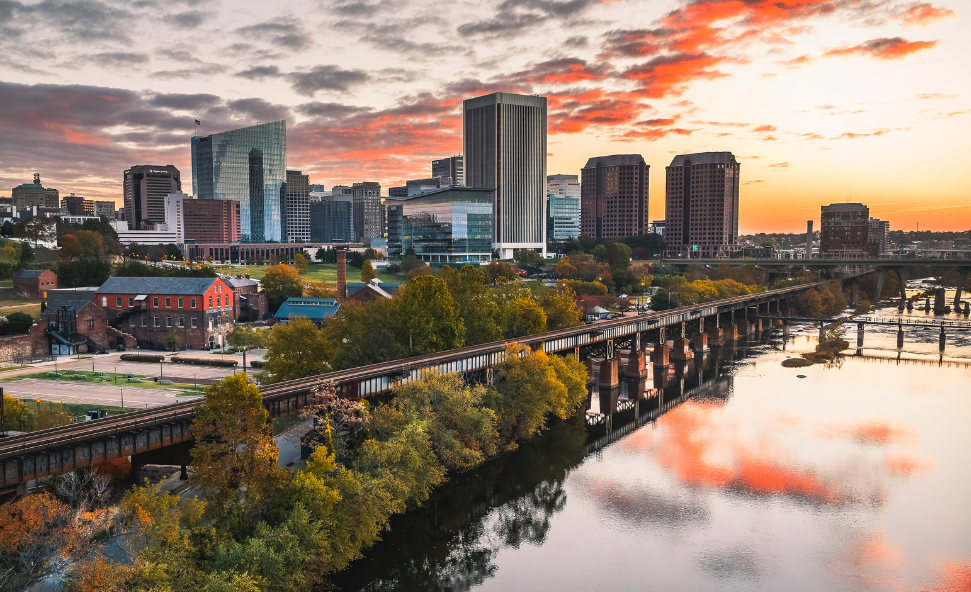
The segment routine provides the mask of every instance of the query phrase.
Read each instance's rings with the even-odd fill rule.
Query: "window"
[[[198,326],[197,323],[197,317],[193,315],[190,320],[192,329],[193,328],[195,328]]]
[[[155,314],[157,315],[154,315],[154,327],[158,329],[161,325],[160,324],[160,315]]]
[[[170,297],[166,297],[165,300],[165,307],[167,308],[171,308],[171,299]]]
[[[213,306],[213,298],[210,294],[209,299],[209,307],[212,308]]]
[[[102,307],[107,307],[107,297],[102,296]]]
[[[158,308],[159,304],[159,300],[158,297],[153,297],[153,308]]]
[[[135,320],[134,316],[130,317],[129,318],[129,325],[130,327],[134,327],[135,325]]]
[[[178,327],[183,328],[185,327],[184,319],[184,315],[180,315],[178,321]]]
[[[221,295],[218,295],[216,299],[217,308],[222,306],[221,301],[222,298]]]
[[[166,319],[166,326],[167,328],[171,328],[172,326],[172,318],[171,316],[167,316]]]
[[[121,297],[116,297],[116,307],[119,307],[119,309],[122,305],[122,301]]]
[[[196,298],[191,298],[190,301],[190,308],[196,309]]]
[[[133,297],[129,297],[128,300],[128,305],[130,308],[134,306],[134,299]]]
[[[183,308],[183,299],[184,298],[180,297],[178,299],[178,308]]]
[[[94,320],[93,318],[89,318],[87,321],[87,327],[89,330],[93,330],[94,328]]]
[[[142,327],[146,327],[147,325],[147,314],[142,314],[141,317],[141,325]]]

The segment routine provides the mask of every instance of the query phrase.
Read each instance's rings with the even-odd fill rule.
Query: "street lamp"
[[[114,368],[114,382],[117,386],[117,365],[115,365]]]
[[[124,387],[122,387],[120,388],[121,396],[121,407],[123,413],[124,407],[124,402],[123,395]]]

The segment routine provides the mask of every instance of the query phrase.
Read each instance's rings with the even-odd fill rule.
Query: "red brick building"
[[[111,277],[96,291],[95,303],[106,311],[109,325],[134,337],[139,347],[149,349],[164,349],[168,335],[173,332],[178,339],[180,349],[208,349],[225,343],[225,336],[233,328],[235,299],[233,289],[221,278],[155,278]]]
[[[55,273],[50,270],[22,270],[15,275],[13,279],[13,288],[16,293],[28,298],[36,300],[46,299],[46,295],[47,291],[57,289],[57,277]]]
[[[183,210],[185,239],[201,242],[239,242],[241,237],[240,222],[240,203],[232,200],[212,199],[185,199],[183,203]]]

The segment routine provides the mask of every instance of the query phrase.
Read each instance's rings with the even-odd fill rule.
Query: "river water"
[[[535,591],[642,590],[969,590],[971,582],[971,331],[949,335],[943,358],[938,351],[938,330],[907,329],[903,353],[896,350],[896,327],[867,328],[863,351],[832,364],[790,369],[780,366],[783,359],[814,348],[817,329],[805,326],[785,339],[778,329],[746,338],[647,381],[648,392],[629,384],[620,397],[652,396],[651,402],[678,403],[654,420],[625,425],[616,414],[611,435],[590,434],[583,418],[556,424],[548,433],[474,471],[453,477],[422,507],[393,519],[384,539],[333,580],[344,591],[523,590]],[[961,316],[935,317],[920,310],[902,314],[908,318],[966,320]],[[896,318],[897,309],[882,309],[878,314]],[[590,406],[599,411],[599,394],[592,394]],[[855,325],[845,337],[855,347]]]

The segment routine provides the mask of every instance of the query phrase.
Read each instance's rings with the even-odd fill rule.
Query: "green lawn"
[[[48,371],[4,378],[0,379],[0,382],[10,382],[28,378],[43,380],[54,380],[71,383],[88,383],[136,387],[141,388],[164,389],[179,389],[188,394],[202,394],[206,387],[183,383],[166,385],[154,382],[150,376],[134,374],[133,378],[138,378],[139,382],[129,382],[127,375],[123,374],[106,373],[102,376],[97,376],[94,372],[75,370],[61,370],[56,372],[52,369]],[[100,380],[106,378],[110,380]]]
[[[337,263],[312,263],[307,273],[301,275],[313,281],[325,281],[331,284],[335,284],[337,279]],[[220,273],[236,275],[244,275],[248,272],[252,279],[260,280],[270,266],[255,265],[251,266],[234,266],[218,265],[214,268]],[[376,271],[376,277],[383,282],[402,282],[403,277],[383,271]],[[360,268],[348,265],[347,278],[348,282],[360,282]]]

